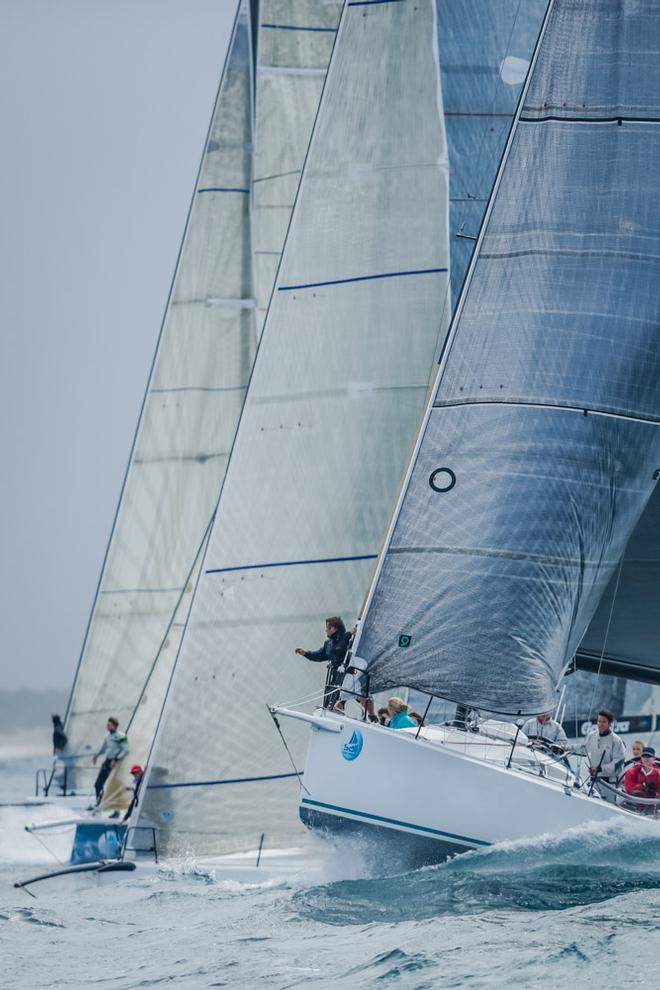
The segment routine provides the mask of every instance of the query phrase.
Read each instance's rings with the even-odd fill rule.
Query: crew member
[[[644,747],[639,763],[635,762],[627,771],[624,778],[624,787],[627,793],[644,798],[660,798],[660,770],[655,763],[655,749],[651,747]],[[639,811],[649,808],[652,812],[656,806],[638,806]]]
[[[105,757],[98,774],[95,782],[96,804],[99,805],[102,799],[104,786],[110,774],[118,762],[128,754],[128,744],[126,734],[119,731],[119,723],[116,718],[110,717],[107,722],[107,733],[100,749],[92,758],[95,765],[99,756],[104,755]]]
[[[606,787],[598,788],[598,782],[603,782],[614,786],[625,759],[625,745],[619,736],[615,734],[612,728],[614,717],[611,711],[604,709],[597,714],[597,728],[587,738],[585,742],[585,748],[588,761],[590,775],[596,782],[596,786],[603,799],[614,803],[615,795]]]
[[[563,751],[568,743],[566,734],[559,722],[552,718],[552,712],[543,712],[525,722],[521,729],[530,742],[544,745],[550,749]]]
[[[122,821],[125,822],[129,820],[134,809],[138,803],[138,797],[144,774],[144,769],[138,764],[132,766],[130,771],[133,781],[131,801],[125,814],[123,817]]]
[[[351,635],[346,629],[343,620],[338,616],[331,616],[325,620],[326,634],[327,638],[324,643],[318,650],[310,651],[299,647],[295,649],[295,653],[313,662],[326,662],[328,666],[328,672],[324,700],[324,707],[331,707],[334,703],[338,696],[337,686],[341,683],[344,671],[342,666],[351,640]]]

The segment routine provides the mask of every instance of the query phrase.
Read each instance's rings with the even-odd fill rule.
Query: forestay
[[[494,711],[533,713],[552,707],[559,673],[575,651],[653,490],[660,459],[660,340],[657,283],[660,254],[660,193],[651,164],[660,152],[660,4],[559,0],[552,4],[520,116],[515,127],[470,280],[442,362],[439,379],[371,599],[358,650],[370,663],[372,689],[399,682]]]
[[[241,409],[256,347],[249,229],[252,108],[250,24],[245,3],[238,10],[191,209],[123,489],[71,699],[67,730],[73,752],[84,753],[99,747],[107,715],[117,716],[123,729],[131,722],[129,735],[132,762],[145,760],[154,732],[193,587]]]
[[[160,826],[159,845],[172,852],[216,853],[256,845],[264,832],[266,846],[291,842],[295,833],[297,780],[265,707],[267,702],[320,695],[324,668],[293,655],[295,646],[318,647],[327,615],[339,612],[350,625],[360,607],[427,391],[434,360],[447,329],[443,309],[448,294],[447,163],[438,72],[434,0],[409,2],[345,6],[262,340],[206,558],[150,762],[150,774],[140,821]],[[301,766],[306,731],[286,728],[287,738]]]
[[[252,222],[257,323],[260,334],[276,275],[296,193],[334,42],[342,6],[341,0],[261,0],[259,7],[260,20],[257,37],[256,112]]]

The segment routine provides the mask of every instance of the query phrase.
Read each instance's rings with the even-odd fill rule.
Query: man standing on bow
[[[337,686],[341,683],[344,671],[343,664],[351,639],[351,634],[346,629],[343,620],[338,616],[332,616],[326,619],[325,625],[327,638],[322,646],[316,651],[310,651],[299,647],[295,649],[295,653],[313,662],[326,662],[328,666],[328,673],[324,701],[324,707],[331,707],[334,703],[338,696]]]

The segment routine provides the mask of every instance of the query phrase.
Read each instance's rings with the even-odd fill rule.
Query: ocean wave
[[[336,925],[423,920],[444,915],[476,914],[498,910],[515,911],[554,911],[606,901],[623,894],[660,889],[660,823],[632,820],[569,829],[562,834],[500,843],[485,849],[464,854],[442,864],[404,873],[341,880],[297,891],[291,900],[301,917]]]

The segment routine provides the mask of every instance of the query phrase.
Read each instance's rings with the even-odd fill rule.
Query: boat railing
[[[56,790],[58,796],[71,796],[82,791],[90,790],[95,776],[98,772],[98,768],[94,767],[76,765],[74,761],[86,757],[70,757],[68,763],[56,762],[52,767],[36,769],[35,778],[35,797],[48,797],[52,790]],[[88,778],[88,786],[80,788],[79,784],[81,777]]]
[[[157,839],[157,830],[154,826],[135,825],[127,827],[124,836],[120,851],[119,858],[124,861],[127,853],[140,854],[148,854],[153,853],[153,858],[155,863],[159,863]],[[146,833],[150,838],[151,844],[149,845],[140,843],[136,844],[135,839],[137,833]]]
[[[634,812],[636,811],[641,814],[652,814],[656,818],[660,810],[660,798],[646,798],[632,794],[613,785],[603,780],[597,779],[597,787],[604,788],[614,796],[616,804]]]

